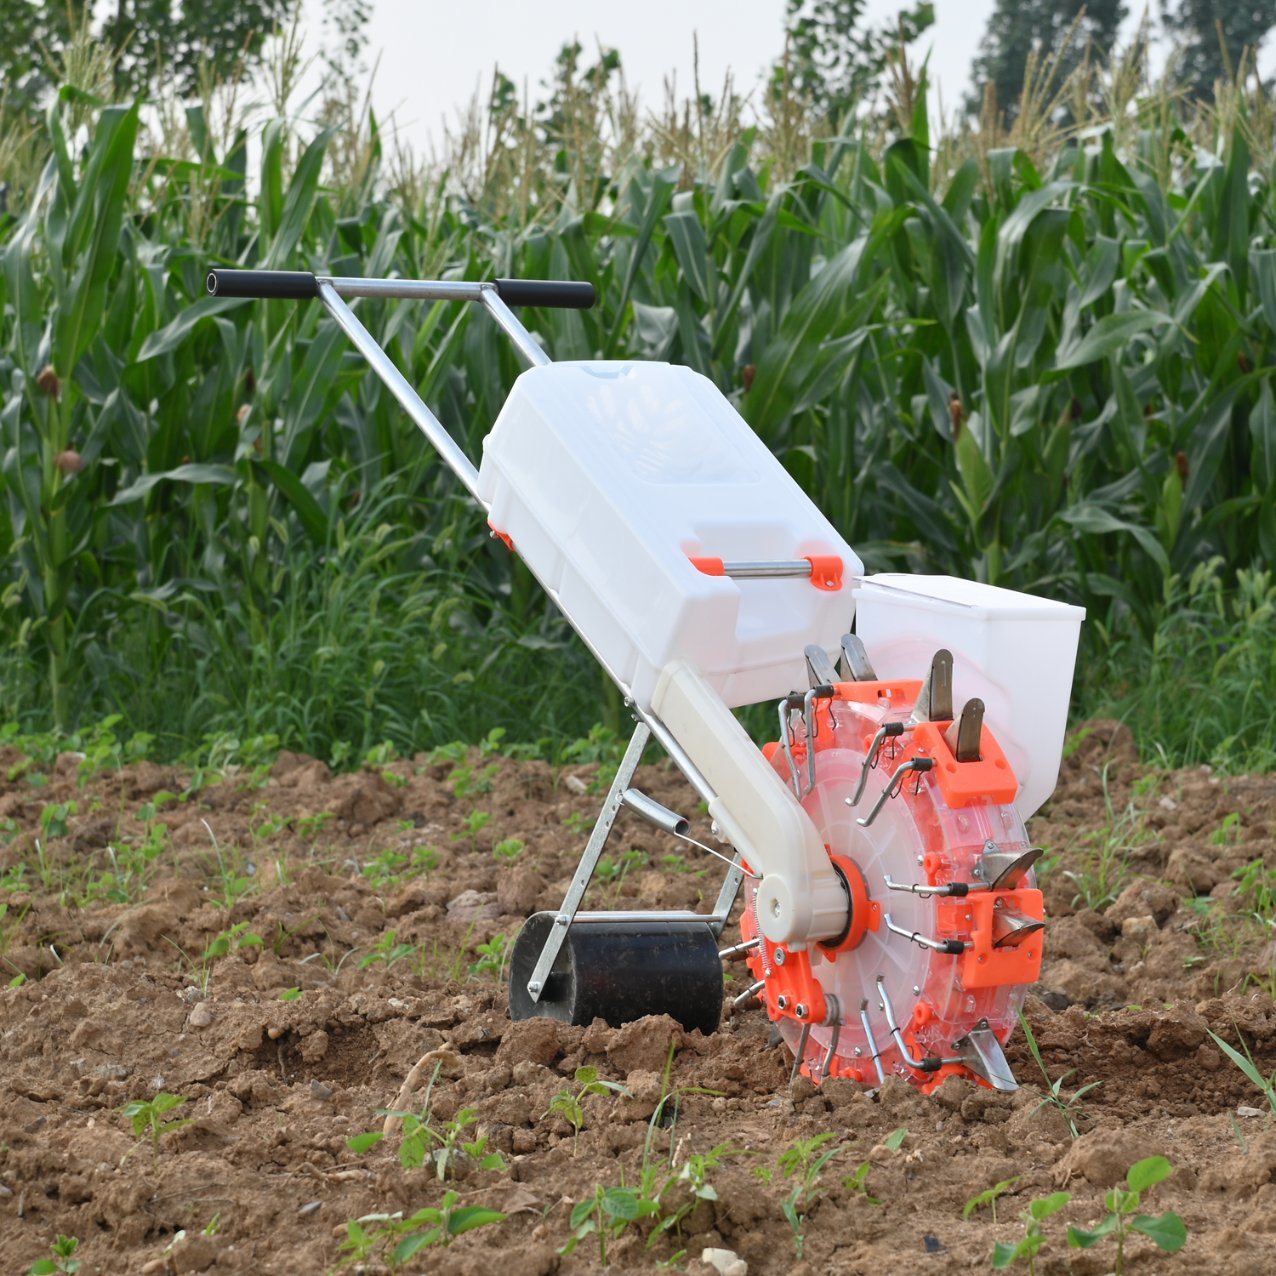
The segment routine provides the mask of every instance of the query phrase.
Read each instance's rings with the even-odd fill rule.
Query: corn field
[[[1162,97],[1038,146],[1023,137],[932,138],[923,99],[885,136],[803,137],[801,162],[785,163],[778,138],[718,120],[712,140],[673,162],[658,146],[600,155],[563,146],[529,197],[513,148],[488,154],[485,182],[397,180],[373,120],[355,135],[273,119],[257,130],[216,127],[204,107],[186,108],[178,136],[131,106],[65,90],[41,134],[3,153],[39,157],[0,214],[0,426],[3,430],[0,718],[63,726],[116,710],[181,742],[217,723],[244,721],[316,750],[392,737],[403,746],[500,722],[522,738],[583,730],[598,717],[598,681],[525,572],[498,546],[391,399],[316,305],[204,298],[209,264],[308,269],[326,273],[481,279],[497,275],[591,280],[599,290],[596,310],[524,314],[557,359],[640,358],[684,362],[716,382],[873,569],[950,572],[1085,604],[1090,660],[1132,641],[1150,646],[1201,571],[1229,592],[1239,580],[1272,616],[1263,568],[1276,557],[1276,221],[1271,106],[1260,90],[1235,89],[1201,124]],[[473,458],[519,367],[501,334],[472,308],[363,300],[357,310]]]

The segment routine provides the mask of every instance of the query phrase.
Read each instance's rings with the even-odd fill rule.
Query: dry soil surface
[[[1276,1125],[1262,1093],[1218,1050],[1209,1031],[1247,1047],[1266,1076],[1276,1067],[1275,951],[1269,934],[1276,891],[1276,777],[1146,771],[1122,728],[1099,722],[1081,731],[1052,803],[1030,827],[1047,852],[1047,964],[1026,1008],[1049,1082],[1017,1033],[1008,1054],[1024,1086],[1010,1097],[954,1079],[928,1099],[894,1078],[878,1089],[788,1081],[789,1059],[760,1010],[740,1012],[707,1038],[660,1017],[618,1028],[508,1019],[500,951],[530,912],[558,905],[608,777],[592,764],[563,768],[470,753],[333,776],[322,762],[283,753],[269,770],[210,778],[144,763],[88,775],[70,754],[43,768],[0,750],[0,953],[13,984],[0,993],[0,1268],[25,1273],[59,1235],[78,1237],[79,1272],[310,1272],[393,1269],[388,1225],[365,1223],[368,1255],[352,1258],[347,1223],[367,1215],[484,1205],[506,1217],[404,1260],[399,1270],[487,1274],[512,1256],[521,1276],[600,1269],[596,1235],[566,1255],[573,1209],[602,1189],[662,1185],[661,1213],[620,1226],[605,1250],[611,1272],[647,1272],[664,1262],[701,1275],[703,1249],[732,1250],[754,1274],[988,1269],[995,1242],[1021,1239],[1028,1202],[1064,1190],[1071,1201],[1045,1224],[1038,1272],[1108,1273],[1117,1263],[1114,1237],[1086,1251],[1067,1247],[1066,1226],[1095,1227],[1107,1192],[1136,1160],[1162,1153],[1175,1169],[1140,1208],[1181,1215],[1190,1239],[1171,1257],[1139,1235],[1125,1245],[1126,1271],[1276,1272]],[[717,891],[715,865],[632,820],[619,827],[598,904],[696,908]],[[401,1105],[427,1122],[424,1165],[400,1164],[412,1123],[358,1152],[347,1144]],[[554,1103],[582,1067],[625,1089],[581,1096],[579,1133]],[[157,1120],[184,1123],[150,1140],[122,1110],[160,1094],[185,1100]],[[668,768],[641,772],[641,786],[673,807],[697,808]],[[827,1134],[810,1159],[834,1153],[809,1183],[788,1174],[806,1141]],[[980,1191],[1008,1181],[996,1205],[962,1211]]]

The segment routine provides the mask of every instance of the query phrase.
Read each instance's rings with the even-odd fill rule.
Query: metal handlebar
[[[507,306],[532,306],[548,308],[589,309],[597,302],[594,286],[589,282],[509,279],[497,279],[491,282],[378,280],[316,276],[311,272],[212,268],[208,273],[206,282],[208,294],[219,297],[302,300],[319,297],[319,283],[330,283],[342,297],[373,296],[444,300],[481,300],[484,292],[493,291]]]

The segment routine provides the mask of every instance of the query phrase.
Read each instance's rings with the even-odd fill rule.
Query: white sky
[[[561,46],[575,35],[589,53],[597,41],[620,51],[627,85],[641,89],[643,103],[654,109],[661,103],[665,76],[676,73],[679,98],[692,93],[693,37],[698,37],[701,85],[716,97],[730,69],[737,93],[749,93],[783,47],[784,0],[640,0],[621,4],[611,0],[482,0],[373,0],[367,60],[379,59],[372,101],[383,122],[390,114],[413,147],[424,149],[481,84],[485,93],[495,64],[521,87],[527,80],[534,100]],[[937,22],[918,47],[931,47],[932,79],[940,85],[946,111],[957,104],[964,90],[970,65],[994,0],[937,0]],[[894,0],[868,0],[868,18],[873,25],[890,18],[902,5]],[[321,0],[306,0],[309,32],[318,47]]]
[[[379,60],[372,101],[383,123],[392,118],[413,148],[424,152],[481,84],[485,92],[495,63],[521,87],[527,81],[534,100],[560,46],[574,36],[591,52],[596,40],[620,51],[628,86],[641,88],[644,103],[653,110],[661,103],[665,75],[676,73],[679,98],[692,92],[693,37],[698,35],[702,86],[716,97],[729,68],[738,93],[749,93],[782,48],[783,0],[536,0],[373,0],[368,61]],[[932,84],[947,115],[959,106],[967,87],[970,67],[995,0],[936,0],[936,23],[918,44],[919,54],[929,49]],[[874,26],[888,19],[902,7],[902,0],[868,0],[867,19]],[[321,0],[305,0],[308,32],[314,50],[320,42]],[[1266,74],[1276,71],[1276,39],[1269,39],[1260,62]],[[1132,30],[1142,9],[1139,0],[1130,0]]]

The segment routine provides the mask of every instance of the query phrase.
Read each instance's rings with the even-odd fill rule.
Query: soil
[[[573,1208],[602,1189],[641,1184],[643,1164],[660,1167],[667,1215],[686,1207],[676,1228],[639,1218],[606,1243],[611,1272],[649,1272],[661,1261],[701,1274],[706,1247],[732,1251],[755,1274],[987,1269],[995,1242],[1022,1239],[1028,1202],[1064,1190],[1071,1201],[1045,1224],[1037,1271],[1105,1274],[1117,1263],[1114,1237],[1087,1250],[1067,1247],[1066,1225],[1093,1228],[1104,1215],[1103,1197],[1135,1161],[1162,1153],[1175,1167],[1141,1208],[1179,1213],[1190,1238],[1172,1257],[1138,1234],[1125,1244],[1124,1270],[1276,1271],[1276,1125],[1262,1092],[1217,1048],[1209,1032],[1248,1047],[1265,1076],[1276,1067],[1272,877],[1235,877],[1256,860],[1276,865],[1276,777],[1147,770],[1122,726],[1094,722],[1075,735],[1055,798],[1029,828],[1047,852],[1048,960],[1026,1008],[1048,1082],[1019,1032],[1007,1052],[1023,1087],[1008,1096],[953,1078],[928,1099],[894,1078],[877,1089],[789,1080],[789,1059],[760,1009],[741,1011],[709,1037],[659,1017],[615,1028],[508,1020],[499,951],[529,913],[558,905],[608,779],[596,764],[561,768],[469,752],[334,776],[323,763],[284,752],[270,768],[208,778],[143,762],[91,775],[69,754],[44,767],[0,749],[0,952],[13,985],[0,992],[0,1266],[25,1273],[59,1235],[78,1237],[80,1273],[324,1272],[344,1262],[349,1220],[454,1204],[490,1206],[507,1217],[409,1257],[398,1270],[484,1274],[515,1253],[523,1276],[601,1268],[596,1235],[565,1256]],[[694,851],[671,859],[669,839],[627,817],[612,844],[610,879],[594,887],[594,906],[697,908],[717,893],[716,863]],[[360,1152],[347,1145],[401,1106],[428,1119],[436,1153],[453,1127],[453,1156],[404,1168],[413,1121]],[[833,1152],[797,1205],[804,1257],[783,1207],[800,1180],[785,1176],[785,1152],[826,1133],[811,1159]],[[158,1120],[184,1123],[151,1140],[121,1110],[164,1093],[185,1100]],[[618,1087],[580,1098],[580,1132],[552,1102],[584,1067]],[[677,810],[699,807],[668,768],[640,772],[640,787]],[[373,1220],[367,1253],[346,1270],[384,1272],[395,1256]],[[962,1211],[979,1192],[1009,1179],[996,1205]],[[709,1155],[704,1200],[691,1196],[697,1156]],[[724,992],[738,994],[746,974],[733,966]]]

